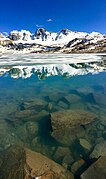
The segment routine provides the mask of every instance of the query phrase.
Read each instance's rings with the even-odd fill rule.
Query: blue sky
[[[19,30],[24,29],[29,30],[34,33],[36,29],[40,27],[44,27],[45,28],[49,31],[58,31],[64,28],[67,28],[74,31],[81,31],[88,32],[97,31],[102,33],[106,33],[106,0],[53,0],[23,0],[2,0],[0,3],[0,32],[8,32],[14,29],[18,29]]]

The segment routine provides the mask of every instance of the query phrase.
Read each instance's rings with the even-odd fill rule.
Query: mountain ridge
[[[89,50],[93,51],[97,48],[97,52],[101,51],[103,46],[103,52],[105,52],[106,50],[105,46],[106,44],[106,35],[98,32],[87,33],[85,32],[78,32],[72,31],[68,29],[63,29],[56,33],[57,32],[50,32],[43,28],[38,28],[33,35],[30,31],[24,30],[20,30],[22,31],[15,30],[11,31],[7,37],[0,33],[0,44],[3,46],[9,46],[9,45],[15,48],[15,46],[17,46],[17,50],[21,43],[21,50],[23,50],[23,48],[27,48],[28,47],[24,44],[29,44],[28,48],[30,46],[33,44],[38,45],[40,45],[44,47],[42,48],[39,46],[40,49],[36,52],[52,52],[50,51],[54,52],[52,48],[50,47],[60,47],[60,49],[56,49],[56,51],[62,50],[66,49],[66,53],[75,51],[74,52],[76,53],[83,49],[83,51]],[[98,50],[98,45],[102,46]],[[31,52],[31,53],[33,52],[34,54],[34,47],[33,49]],[[67,48],[71,48],[69,49],[67,51]],[[96,48],[93,47],[95,46]],[[49,47],[48,49],[46,48]]]

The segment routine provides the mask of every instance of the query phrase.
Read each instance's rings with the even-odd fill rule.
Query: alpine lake
[[[68,61],[68,63],[57,63],[37,64],[3,65],[0,66],[0,150],[1,156],[9,148],[14,145],[31,149],[31,150],[42,154],[64,167],[73,174],[75,178],[80,178],[80,175],[101,156],[106,157],[106,59],[104,59],[87,62],[86,61],[82,62],[72,63]],[[0,179],[4,179],[1,173],[3,171],[1,159],[0,161]]]

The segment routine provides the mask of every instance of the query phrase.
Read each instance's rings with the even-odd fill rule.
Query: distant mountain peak
[[[61,31],[59,31],[65,35],[67,35],[72,32],[72,31],[66,28],[62,29]]]

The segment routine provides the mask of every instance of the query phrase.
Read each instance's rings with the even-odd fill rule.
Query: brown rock
[[[101,156],[106,156],[106,141],[105,141],[98,143],[95,147],[93,151],[90,156],[92,158],[99,158]]]
[[[14,130],[12,130],[9,124],[10,123],[8,123],[4,120],[0,119],[0,150],[3,150],[7,148],[11,145],[16,144],[23,145],[23,143],[17,136],[15,132],[14,134]]]
[[[106,179],[106,156],[102,157],[101,157],[94,163],[81,175],[81,179]]]
[[[86,149],[90,151],[92,146],[91,145],[88,141],[82,138],[79,140],[81,146]]]
[[[49,102],[47,106],[47,110],[50,111],[53,109],[53,104]]]
[[[96,117],[93,113],[85,112],[87,111],[71,110],[64,110],[66,111],[62,111],[51,113],[51,122],[53,133],[52,131],[52,136],[58,141],[64,144],[69,145],[71,145],[69,144],[73,142],[72,141],[76,139],[77,133],[77,131],[80,131],[79,128],[82,128],[82,130],[84,130],[83,127],[81,126],[84,126],[88,124],[97,118]],[[80,133],[79,136],[81,136]]]
[[[44,109],[44,108],[47,103],[43,100],[39,99],[35,99],[32,101],[27,101],[23,103],[24,110],[25,109],[31,109],[29,110],[34,109],[38,111],[42,109]]]
[[[79,171],[80,173],[82,169],[83,172],[86,166],[86,164],[84,160],[82,159],[81,159],[79,160],[74,163],[73,164],[71,167],[72,174],[73,172],[74,174]]]
[[[61,93],[57,90],[55,93],[52,89],[52,92],[50,92],[49,97],[50,101],[54,101],[55,102],[59,101],[64,95],[64,93]]]
[[[29,110],[18,111],[9,115],[8,121],[9,121],[15,124],[17,121],[18,123],[22,121],[22,120],[27,121],[38,121],[45,117],[46,115],[47,117],[49,113],[47,111],[43,110],[39,112],[34,111],[36,110],[31,110],[27,109]]]
[[[58,104],[58,106],[64,109],[67,109],[68,108],[68,104],[62,101],[59,101]]]
[[[36,136],[38,134],[39,126],[38,128],[38,123],[37,122],[33,122],[31,121],[26,123],[26,128],[28,132],[29,135],[33,135]]]
[[[73,179],[73,175],[67,170],[63,167],[51,160],[44,156],[39,153],[34,152],[28,149],[21,148],[17,146],[13,146],[9,148],[0,156],[0,178],[3,179],[29,179],[38,177],[40,179]]]
[[[6,150],[2,155],[1,157],[2,163],[0,166],[0,178],[3,179],[16,179],[21,178],[19,179],[24,179],[24,170],[25,156],[24,149],[17,146],[13,147],[11,147]]]
[[[54,178],[52,179],[73,179],[73,175],[69,172],[63,167],[51,160],[39,153],[34,152],[28,149],[25,149],[26,155],[26,161],[25,170],[28,177],[28,175],[32,177],[42,176],[42,179],[43,179],[44,176],[45,178],[45,173],[49,178],[47,179],[51,178],[50,179]]]
[[[53,172],[49,172],[40,177],[40,179],[54,179],[54,173]]]
[[[66,168],[68,168],[66,167],[74,162],[73,156],[72,158],[72,154],[69,148],[67,147],[58,147],[55,153],[54,158],[56,161],[62,161],[62,165]]]

